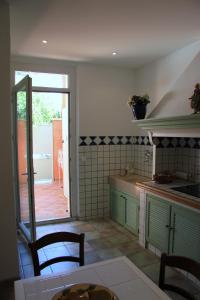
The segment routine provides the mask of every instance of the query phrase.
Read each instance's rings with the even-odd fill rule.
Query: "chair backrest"
[[[165,283],[165,267],[168,266],[177,268],[185,271],[190,273],[191,274],[199,280],[200,280],[200,263],[197,262],[189,258],[181,256],[170,256],[163,253],[161,256],[160,270],[159,281],[159,287],[164,290],[170,290],[177,293],[190,300],[195,300],[195,296],[189,293],[189,292],[182,288],[174,285]]]
[[[46,267],[52,264],[59,262],[67,261],[74,262],[78,262],[80,266],[84,266],[84,235],[83,233],[79,234],[68,232],[56,232],[54,233],[48,234],[40,238],[34,242],[33,243],[29,243],[29,247],[31,251],[34,269],[34,275],[36,276],[40,275],[40,271]],[[50,259],[40,264],[39,260],[38,251],[40,249],[44,247],[54,243],[58,243],[59,242],[69,242],[78,243],[79,245],[79,256],[61,256]]]

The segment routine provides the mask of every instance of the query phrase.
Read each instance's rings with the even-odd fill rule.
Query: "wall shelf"
[[[159,136],[192,137],[200,137],[200,114],[191,114],[193,115],[176,116],[172,117],[158,118],[154,118],[138,120],[133,120],[132,122],[142,129],[147,131],[153,136]]]

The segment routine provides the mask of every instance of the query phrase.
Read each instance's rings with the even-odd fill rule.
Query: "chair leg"
[[[166,259],[166,255],[164,252],[161,256],[160,270],[159,281],[159,286],[162,290],[164,288],[165,272]]]

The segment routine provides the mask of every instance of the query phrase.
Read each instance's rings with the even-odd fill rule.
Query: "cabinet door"
[[[125,223],[125,200],[121,193],[118,191],[114,189],[111,189],[111,218],[115,221],[122,225],[126,224]]]
[[[127,228],[128,229],[135,234],[138,235],[139,221],[139,201],[133,197],[129,195],[125,194],[124,195],[124,196],[126,200],[126,210],[125,225]]]
[[[196,260],[200,262],[200,213],[196,212],[180,207],[172,206],[171,222],[172,232],[171,230],[170,252],[171,254],[184,256],[189,257]]]
[[[168,202],[155,196],[151,195],[147,195],[147,201],[146,222],[146,240],[160,250],[168,253],[169,229],[170,221],[170,206]]]

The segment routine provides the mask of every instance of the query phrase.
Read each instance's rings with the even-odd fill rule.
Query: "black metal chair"
[[[189,292],[182,288],[175,285],[165,283],[165,272],[166,266],[168,266],[180,269],[190,273],[191,274],[199,280],[200,280],[200,263],[197,262],[189,258],[181,256],[174,256],[166,255],[164,252],[161,256],[160,270],[159,281],[159,287],[163,290],[170,290],[174,292],[179,294],[185,298],[190,300],[194,300],[196,299],[194,295],[190,294]]]
[[[84,266],[84,235],[83,233],[79,234],[68,232],[58,232],[54,233],[48,234],[40,238],[34,242],[33,243],[29,243],[29,249],[30,247],[33,262],[34,270],[34,275],[36,276],[40,275],[41,270],[52,264],[59,262],[67,261],[74,262],[78,262],[80,266]],[[40,249],[44,247],[54,243],[58,243],[59,242],[63,242],[78,243],[79,245],[79,256],[61,256],[50,259],[40,264],[39,260],[38,251]]]

